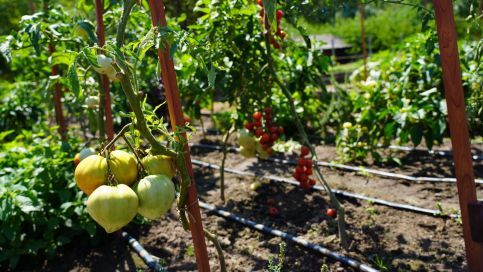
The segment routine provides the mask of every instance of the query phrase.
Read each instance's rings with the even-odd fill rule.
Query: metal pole
[[[461,71],[457,43],[457,38],[454,19],[452,1],[450,0],[434,0],[434,6],[436,23],[440,50],[446,101],[447,103],[449,123],[457,183],[460,206],[463,225],[463,232],[466,250],[466,255],[469,271],[483,271],[483,244],[477,242],[472,239],[468,206],[471,203],[477,203],[477,197],[473,170],[467,120],[465,109],[464,93],[462,88]]]
[[[186,142],[185,148],[185,160],[192,182],[188,192],[187,204],[187,209],[190,215],[190,226],[195,252],[198,270],[203,272],[210,271],[208,256],[199,206],[198,201],[198,197],[192,167],[191,158],[187,141],[186,134],[182,134]],[[168,44],[165,44],[164,50],[158,49],[159,62],[161,66],[163,83],[165,84],[166,95],[171,125],[174,130],[178,126],[184,126],[184,119],[173,61],[170,57],[170,49]],[[149,6],[151,13],[153,26],[167,26],[164,8],[164,4],[162,0],[149,0]]]
[[[365,26],[365,22],[364,24],[365,19],[364,10],[364,6],[362,2],[360,2],[359,7],[360,14],[361,34],[361,43],[363,59],[363,71],[364,75],[363,76],[365,80],[367,77],[367,58],[366,45]]]

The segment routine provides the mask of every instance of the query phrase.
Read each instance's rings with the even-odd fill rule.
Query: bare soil
[[[323,192],[309,191],[293,186],[245,176],[225,174],[225,180],[227,203],[221,203],[219,195],[219,171],[195,167],[195,177],[200,199],[223,209],[268,226],[291,233],[351,257],[379,269],[391,271],[466,271],[466,265],[461,225],[454,220],[423,215],[350,199],[340,199],[346,210],[347,229],[351,242],[349,249],[345,250],[339,247],[335,221],[324,214],[329,205],[328,198]],[[442,183],[414,182],[363,175],[326,168],[323,173],[334,188],[396,202],[434,209],[439,202],[446,211],[459,209],[455,183]],[[269,257],[277,257],[282,239],[261,233],[203,211],[202,215],[204,227],[217,234],[224,250],[228,271],[264,271],[267,267]],[[147,270],[146,266],[119,236],[111,235],[100,245],[95,247],[85,245],[67,248],[54,259],[41,263],[42,271],[120,271]],[[164,218],[149,225],[130,225],[125,229],[133,236],[170,271],[196,271],[196,263],[189,233],[183,231],[174,208]],[[372,168],[418,176],[432,176],[443,177],[454,176],[451,158],[431,156],[426,152],[401,152],[400,157],[404,166],[386,165],[365,165]],[[322,255],[287,241],[284,271],[320,271],[322,265],[328,264],[330,271],[352,271],[352,269]],[[228,153],[226,167],[286,177],[291,177],[293,166],[254,159],[246,159],[235,153]],[[221,165],[222,152],[198,148],[192,148],[192,158]],[[318,146],[317,152],[321,160],[329,161],[337,159],[334,146]],[[202,141],[201,135],[193,135],[194,142],[220,144],[221,136],[211,135]],[[220,271],[214,247],[210,243],[208,247],[212,271]],[[483,177],[483,163],[478,162],[474,165],[476,177]],[[250,190],[250,183],[259,180],[263,185],[256,191]],[[278,207],[279,213],[275,216],[270,216],[267,209],[271,206]],[[479,199],[483,197],[483,186],[477,185]],[[231,144],[236,144],[233,138]]]

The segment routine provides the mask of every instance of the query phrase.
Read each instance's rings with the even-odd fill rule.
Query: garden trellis
[[[468,207],[471,205],[474,216],[481,214],[482,206],[477,200],[474,174],[472,168],[472,163],[463,92],[461,81],[461,71],[458,57],[456,33],[452,7],[452,2],[448,0],[434,0],[434,8],[443,69],[443,76],[448,113],[455,169],[461,213],[468,265],[469,271],[483,271],[483,245],[480,240],[481,233],[474,233],[478,230],[470,224],[478,219],[471,216]],[[184,122],[173,63],[170,57],[168,44],[164,49],[158,51],[170,116],[171,125],[174,131],[178,126],[183,126]],[[210,271],[197,195],[194,182],[190,185],[186,208],[190,215],[190,225],[198,267],[199,271]],[[160,0],[149,0],[153,26],[166,26],[166,20],[164,12],[164,3]],[[184,145],[185,155],[185,160],[190,177],[194,181],[188,144]],[[60,103],[60,98],[56,95],[56,111]],[[110,107],[107,96],[105,101],[100,101]],[[99,28],[99,38],[101,35],[101,28]],[[185,143],[187,135],[183,135]],[[100,1],[96,1],[97,7]],[[62,124],[59,118],[58,123]],[[104,83],[104,88],[108,94]]]

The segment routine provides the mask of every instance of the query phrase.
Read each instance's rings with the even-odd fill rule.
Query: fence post
[[[457,38],[452,4],[452,0],[434,0],[434,8],[442,65],[445,94],[448,110],[448,115],[456,177],[461,214],[463,225],[463,233],[466,251],[466,255],[469,271],[478,272],[483,271],[483,244],[477,242],[472,239],[468,206],[472,203],[476,203],[477,199],[470,145],[467,120],[465,107],[464,94],[462,86],[461,71],[457,43]]]
[[[210,270],[206,245],[197,194],[193,173],[191,159],[186,134],[182,134],[186,141],[185,147],[185,160],[192,182],[188,192],[187,207],[190,217],[190,228],[193,240],[198,271],[206,272]],[[162,77],[165,88],[170,120],[173,130],[178,126],[184,126],[184,117],[182,109],[173,61],[170,57],[170,49],[168,44],[165,44],[164,50],[159,49],[158,54],[162,72]],[[162,0],[149,0],[149,5],[153,26],[166,26],[166,19],[164,9],[164,4]]]
[[[111,105],[110,88],[110,81],[106,75],[101,75],[101,85],[103,85],[99,87],[103,89],[104,95],[104,101],[99,101],[99,103],[104,103],[105,123],[106,132],[108,141],[112,140],[114,135],[113,128],[113,122]],[[99,46],[102,47],[105,45],[105,36],[103,18],[103,0],[95,0],[96,14],[97,29],[96,29],[99,42]]]

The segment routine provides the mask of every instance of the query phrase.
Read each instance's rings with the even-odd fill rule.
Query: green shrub
[[[0,230],[0,266],[8,265],[14,269],[23,256],[41,256],[53,257],[58,248],[71,242],[73,238],[83,235],[93,237],[98,233],[98,229],[85,210],[85,195],[77,189],[73,177],[74,169],[73,156],[75,151],[66,143],[61,143],[57,137],[40,135],[34,135],[29,132],[24,131],[23,135],[17,137],[14,141],[4,143],[0,150]],[[6,136],[7,132],[0,135],[0,142]],[[76,141],[71,141],[71,145],[76,145]]]

